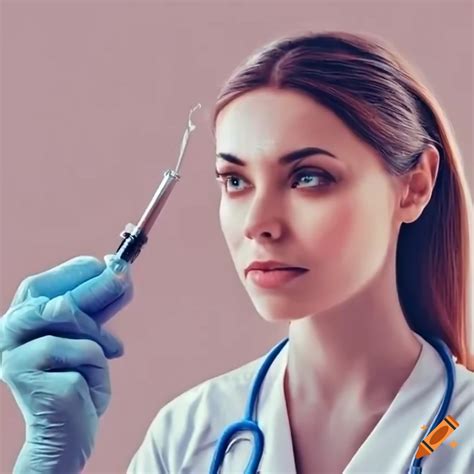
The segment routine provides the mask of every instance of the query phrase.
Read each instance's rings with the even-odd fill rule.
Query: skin
[[[393,177],[384,169],[380,155],[359,138],[329,109],[296,91],[263,88],[245,94],[229,103],[218,115],[216,123],[216,153],[230,153],[245,161],[246,166],[239,166],[217,157],[216,170],[221,173],[231,173],[232,177],[222,178],[219,213],[221,228],[238,274],[258,313],[267,321],[289,321],[288,363],[285,375],[285,395],[291,426],[298,472],[310,471],[316,436],[322,431],[320,413],[325,413],[324,432],[325,439],[339,439],[342,447],[346,446],[347,456],[340,455],[342,469],[383,414],[414,367],[421,351],[421,346],[406,323],[397,294],[395,263],[397,240],[401,224],[415,221],[429,202],[438,171],[439,155],[434,146],[427,146],[416,169],[401,177]],[[245,276],[244,270],[253,260],[275,260],[310,270],[279,289],[261,289]],[[287,165],[278,164],[278,158],[288,152],[310,146],[324,149],[337,156],[313,155]],[[354,428],[346,440],[342,439],[340,425],[349,421]],[[320,452],[318,467],[325,464]],[[324,179],[324,171],[335,179]],[[293,172],[304,166],[305,172]]]

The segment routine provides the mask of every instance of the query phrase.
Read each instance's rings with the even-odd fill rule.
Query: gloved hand
[[[14,466],[14,473],[76,473],[81,471],[92,451],[98,426],[98,419],[105,411],[110,401],[111,391],[107,359],[118,357],[124,353],[121,341],[102,328],[102,324],[115,314],[133,298],[133,290],[128,263],[111,255],[106,255],[103,262],[93,257],[76,257],[42,273],[27,278],[20,284],[9,309],[0,320],[1,377],[9,386],[25,420],[27,437]],[[116,263],[124,265],[124,270],[118,273],[112,270]]]

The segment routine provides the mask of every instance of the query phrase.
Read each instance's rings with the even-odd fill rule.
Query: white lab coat
[[[253,377],[264,359],[265,355],[232,371],[206,381],[182,394],[164,406],[158,413],[150,426],[142,443],[129,465],[128,474],[192,474],[208,472],[216,444],[225,427],[242,418]],[[428,432],[421,427],[433,421],[444,394],[446,385],[445,368],[435,349],[418,334],[414,333],[423,345],[421,354],[413,370],[388,409],[346,467],[342,474],[365,473],[406,473],[419,444]],[[290,428],[283,391],[283,377],[287,362],[288,344],[286,344],[271,366],[265,378],[257,407],[257,419],[265,438],[264,452],[259,467],[259,473],[296,473]],[[422,465],[424,474],[474,473],[474,373],[456,363],[456,381],[452,400],[448,413],[461,424],[438,449],[424,459]],[[249,459],[252,435],[241,431],[230,443],[221,472],[226,473],[243,473]],[[337,456],[337,440],[334,440],[334,456]],[[456,448],[448,445],[454,441],[458,442]]]

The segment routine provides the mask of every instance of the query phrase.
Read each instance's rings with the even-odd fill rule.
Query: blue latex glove
[[[76,257],[42,273],[26,278],[20,285],[7,312],[0,319],[1,378],[9,386],[25,420],[27,437],[14,466],[14,473],[76,473],[82,470],[93,449],[99,418],[105,411],[110,401],[111,391],[107,359],[118,357],[124,353],[121,341],[102,328],[102,324],[115,314],[133,298],[133,292],[129,264],[111,255],[106,255],[103,262],[93,257]],[[117,262],[126,268],[117,274],[112,269]]]

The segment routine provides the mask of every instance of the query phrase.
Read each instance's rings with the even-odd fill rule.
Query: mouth
[[[296,267],[288,265],[277,264],[273,265],[268,263],[269,264],[257,264],[247,267],[244,272],[246,278],[250,272],[255,271],[265,272],[280,271],[308,271],[308,269],[300,267]]]
[[[279,288],[298,278],[300,276],[308,272],[310,270],[294,267],[288,267],[286,268],[280,268],[267,270],[257,269],[252,269],[247,272],[248,278],[252,282],[257,286],[266,289],[272,289]]]
[[[298,267],[278,267],[280,268],[261,269],[252,269],[249,271],[260,271],[264,272],[279,271],[290,271],[288,270],[295,271],[306,271],[308,270]]]

